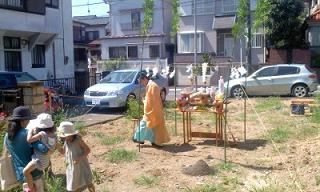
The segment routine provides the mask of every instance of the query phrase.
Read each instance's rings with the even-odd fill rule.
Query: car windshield
[[[108,75],[99,82],[101,83],[131,83],[136,75],[137,72],[133,71],[119,71],[117,72],[113,72]]]

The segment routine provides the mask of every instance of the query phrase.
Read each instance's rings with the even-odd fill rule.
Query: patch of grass
[[[126,139],[126,137],[124,136],[114,135],[116,136],[107,136],[100,132],[96,133],[94,135],[99,138],[102,144],[105,145],[112,145],[120,143]]]
[[[97,171],[95,170],[92,170],[93,182],[97,184],[98,185],[104,182],[103,181],[101,174]]]
[[[235,166],[231,163],[227,162],[228,163],[221,162],[219,163],[215,166],[218,170],[230,170]]]
[[[158,177],[150,176],[143,175],[141,176],[140,176],[134,179],[134,183],[139,186],[142,186],[150,188],[154,186],[158,185],[159,181],[159,178]]]
[[[239,179],[238,177],[234,177],[230,176],[228,177],[222,177],[222,184],[225,185],[229,186],[233,188],[235,188],[239,185],[240,181],[239,183]]]
[[[109,152],[106,154],[106,158],[111,162],[114,163],[123,162],[121,161],[129,162],[133,161],[137,158],[137,154],[136,151],[123,149],[119,148],[121,149],[113,149]]]
[[[317,187],[318,186],[320,185],[320,175],[316,175],[315,178]]]
[[[285,191],[282,187],[276,184],[270,184],[272,185],[264,186],[251,186],[249,190],[249,192],[281,192]]]
[[[191,188],[187,187],[184,191],[185,192],[224,192],[225,190],[225,188],[220,184],[208,183],[206,183],[200,186],[194,187],[196,188]]]
[[[316,135],[320,133],[320,127],[315,127],[309,126],[305,124],[306,125],[301,125],[301,127],[298,131],[297,134],[297,138],[304,139],[302,138],[307,138],[307,137]]]
[[[289,139],[291,135],[293,135],[292,131],[286,126],[282,126],[274,129],[268,130],[266,136],[265,134],[265,139],[269,140],[267,141],[272,141],[272,140],[277,143],[279,143],[285,141]]]
[[[173,109],[169,109],[165,108],[164,113],[165,111],[165,120],[175,120],[175,110]],[[176,111],[176,116],[177,120],[181,120],[182,118],[182,113],[178,111]]]
[[[269,97],[263,100],[264,101],[259,101],[257,105],[255,106],[256,110],[260,112],[265,111],[269,109],[274,109],[279,110],[283,108],[283,103],[281,102],[281,98],[279,97]]]
[[[66,187],[65,189],[65,184],[62,178],[61,177],[51,176],[47,173],[45,173],[45,178],[44,176],[45,180],[44,182],[46,185],[47,191],[52,191],[67,192]]]
[[[318,107],[313,110],[313,114],[311,118],[311,122],[316,123],[320,123],[320,108]]]

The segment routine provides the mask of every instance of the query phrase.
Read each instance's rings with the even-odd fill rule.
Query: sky
[[[89,1],[89,4],[94,4],[94,5],[89,5],[90,15],[105,16],[109,10],[108,6],[104,3],[103,4],[103,0],[72,0],[72,15],[75,16],[83,16],[88,15],[88,7],[87,5]],[[95,4],[93,3],[97,3],[99,4]],[[86,5],[84,6],[81,5]],[[79,6],[80,5],[82,6]]]

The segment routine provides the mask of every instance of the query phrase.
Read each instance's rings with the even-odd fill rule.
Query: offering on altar
[[[220,93],[216,95],[215,98],[214,102],[213,103],[215,107],[217,113],[222,113],[223,111],[223,94]]]

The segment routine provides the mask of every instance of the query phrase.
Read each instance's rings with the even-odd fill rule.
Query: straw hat
[[[41,128],[43,129],[48,128],[52,128],[54,125],[54,121],[53,123],[52,116],[50,114],[44,113],[40,113],[42,114],[39,114],[35,120],[35,125],[37,128]]]
[[[78,134],[78,132],[79,131],[75,130],[73,123],[66,121],[62,122],[61,122],[58,128],[58,136],[61,137],[66,137]]]
[[[12,121],[17,120],[31,120],[33,118],[31,114],[31,112],[29,108],[25,106],[18,106],[20,107],[16,107],[13,111],[13,112],[12,116],[8,119]]]

